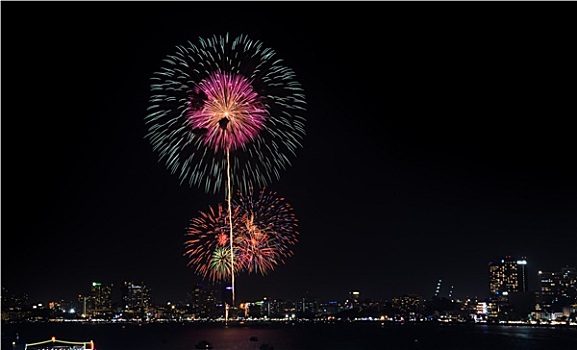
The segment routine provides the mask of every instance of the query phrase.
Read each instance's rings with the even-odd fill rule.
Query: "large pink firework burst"
[[[204,144],[216,152],[220,150],[233,151],[255,139],[259,132],[263,129],[267,113],[259,95],[253,89],[248,79],[238,74],[217,72],[200,82],[194,95],[189,96],[190,102],[187,109],[187,116],[193,129],[201,131],[204,135]]]
[[[228,186],[246,192],[250,187],[257,188],[263,187],[280,178],[282,172],[290,166],[305,135],[305,95],[301,85],[296,79],[296,75],[272,49],[261,42],[244,35],[233,37],[227,34],[203,38],[177,46],[175,51],[164,58],[161,67],[151,77],[151,93],[145,119],[148,129],[146,136],[162,163],[185,184],[204,188],[205,192],[218,193]]]

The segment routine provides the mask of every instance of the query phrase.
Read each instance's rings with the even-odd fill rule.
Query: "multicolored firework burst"
[[[213,281],[217,281],[224,280],[230,277],[231,273],[230,248],[229,234],[228,211],[220,204],[215,208],[209,207],[209,212],[200,212],[200,216],[192,219],[187,230],[187,234],[191,238],[185,242],[186,251],[185,255],[189,256],[188,265],[193,266],[198,274]],[[232,213],[232,218],[237,218],[238,211],[234,210]]]
[[[293,255],[292,247],[297,243],[298,231],[298,222],[292,206],[283,198],[278,196],[277,193],[263,189],[255,195],[243,195],[239,192],[237,197],[233,201],[233,205],[240,216],[240,236],[242,240],[237,249],[239,250],[238,257],[239,265],[250,273],[255,272],[265,274],[277,265],[284,263],[284,259]]]
[[[259,41],[254,41],[243,35],[232,39],[227,36],[216,36],[206,39],[199,39],[198,44],[189,43],[177,47],[175,52],[164,59],[162,68],[153,74],[148,112],[145,120],[149,129],[146,135],[163,163],[184,182],[192,186],[204,187],[206,192],[218,193],[226,185],[227,157],[230,152],[230,160],[232,188],[246,192],[251,188],[260,188],[279,178],[281,170],[288,167],[305,134],[304,125],[305,96],[293,70],[285,66],[272,49],[266,47]]]
[[[190,43],[178,47],[175,53],[164,58],[164,66],[153,75],[149,108],[145,120],[150,130],[146,136],[167,167],[190,185],[204,186],[205,191],[216,193],[225,186],[228,206],[230,269],[233,305],[235,298],[234,281],[235,271],[233,241],[232,188],[247,192],[250,188],[266,186],[273,178],[279,179],[280,171],[290,165],[289,157],[294,156],[304,134],[304,117],[300,114],[304,111],[305,101],[302,86],[296,81],[294,72],[283,64],[272,49],[264,47],[260,41],[254,41],[243,35],[230,40],[228,36],[216,36],[206,39],[200,38],[198,45]]]
[[[297,243],[298,231],[298,222],[292,206],[273,192],[262,190],[256,196],[250,195],[244,196],[239,192],[233,203],[234,240],[232,245],[236,263],[235,269],[237,273],[256,273],[265,274],[273,270],[277,266],[285,262],[285,258],[293,255],[292,247]],[[229,237],[226,232],[228,228],[228,213],[221,204],[216,209],[210,208],[208,212],[201,212],[199,216],[191,220],[186,235],[189,239],[185,243],[185,255],[189,257],[188,265],[194,266],[196,273],[215,282],[227,280],[231,277],[231,267],[229,243]]]

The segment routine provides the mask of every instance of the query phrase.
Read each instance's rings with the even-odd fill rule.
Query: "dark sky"
[[[176,45],[217,34],[245,34],[271,48],[294,70],[307,95],[306,136],[294,162],[269,189],[279,192],[294,208],[299,221],[300,237],[292,258],[265,276],[237,276],[237,299],[318,297],[322,299],[345,299],[349,290],[360,290],[361,297],[384,298],[411,292],[431,297],[438,278],[454,286],[454,296],[488,296],[488,262],[506,255],[526,255],[532,289],[536,287],[535,272],[577,265],[577,167],[575,163],[575,90],[577,58],[571,48],[573,30],[563,18],[543,24],[538,13],[512,21],[513,12],[506,11],[473,17],[471,7],[456,15],[425,4],[326,3],[319,6],[308,3],[140,2],[2,3],[2,286],[15,293],[28,293],[33,301],[68,299],[87,291],[92,280],[116,284],[125,279],[143,281],[152,288],[154,302],[182,299],[198,280],[182,255],[186,224],[201,210],[222,201],[222,195],[206,195],[201,189],[185,187],[160,163],[145,137],[144,119],[150,92],[150,77]]]

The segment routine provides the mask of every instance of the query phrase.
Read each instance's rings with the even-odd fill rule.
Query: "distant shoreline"
[[[188,324],[205,325],[241,326],[242,327],[276,325],[287,325],[291,326],[311,324],[327,325],[350,324],[379,324],[382,326],[437,325],[459,325],[482,326],[525,326],[551,328],[558,328],[577,327],[577,322],[562,322],[558,321],[546,322],[501,321],[499,322],[472,322],[450,321],[410,321],[370,320],[350,320],[346,319],[340,320],[309,320],[305,319],[295,320],[287,320],[283,319],[275,320],[231,320],[227,321],[219,319],[211,320],[186,320],[182,321],[170,320],[143,321],[133,320],[117,320],[113,321],[101,320],[62,320],[27,321],[2,321],[1,325],[31,324],[70,324],[103,325],[107,324],[114,325],[135,325],[139,326],[150,325],[184,325]]]

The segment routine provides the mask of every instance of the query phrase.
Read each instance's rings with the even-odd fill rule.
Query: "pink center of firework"
[[[204,144],[216,150],[228,150],[232,151],[253,140],[264,127],[264,123],[267,116],[266,110],[259,96],[254,90],[248,80],[243,76],[230,73],[217,73],[212,74],[199,84],[202,101],[195,97],[191,97],[187,114],[188,118],[192,125],[193,130],[200,130],[204,138]]]

